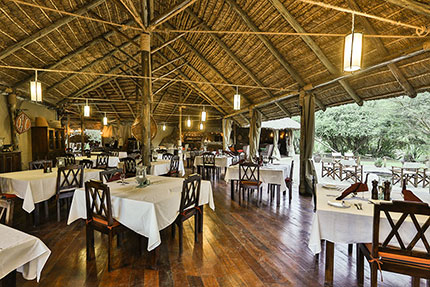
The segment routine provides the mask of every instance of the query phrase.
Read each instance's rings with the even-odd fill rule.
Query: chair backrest
[[[173,154],[169,153],[167,153],[167,152],[163,154],[162,157],[163,160],[171,160],[173,156]]]
[[[331,158],[323,157],[321,160],[322,163],[329,163],[329,164],[333,163],[333,159]]]
[[[88,159],[82,159],[84,160],[80,160],[79,165],[82,165],[84,169],[85,168],[89,169],[93,168],[93,161]]]
[[[341,159],[340,162],[341,165],[344,166],[355,166],[357,165],[355,160],[353,159]]]
[[[120,161],[124,163],[124,171],[127,177],[131,177],[136,175],[136,161],[134,158],[128,157],[124,157],[126,158],[121,158]]]
[[[414,162],[404,162],[403,167],[403,168],[408,169],[417,169],[422,167],[423,166],[422,163]]]
[[[373,232],[372,247],[372,254],[373,258],[378,258],[379,252],[389,253],[399,255],[410,256],[419,258],[430,259],[430,251],[429,238],[425,233],[430,224],[430,205],[423,203],[400,201],[393,201],[389,203],[374,204]],[[384,213],[391,228],[391,230],[387,236],[380,236],[379,228],[380,226],[381,213]],[[408,230],[407,235],[400,232],[402,230],[402,226],[408,217],[413,221],[408,224],[413,224],[418,232],[411,238],[412,232]],[[426,251],[416,250],[416,245],[420,240],[424,245]],[[405,241],[405,236],[413,239],[408,242]],[[394,237],[397,243],[391,242]],[[421,221],[420,223],[417,219],[418,215]],[[392,219],[400,218],[396,222]]]
[[[253,182],[259,183],[260,179],[260,165],[249,162],[245,162],[240,164],[239,165],[239,178],[240,182],[244,181]]]
[[[339,159],[342,158],[342,154],[338,152],[332,152],[332,157],[335,158]]]
[[[90,180],[85,183],[86,204],[87,216],[87,220],[90,222],[98,219],[107,222],[108,227],[113,225],[112,208],[111,203],[110,188],[106,185],[99,181]]]
[[[294,165],[294,161],[293,159],[291,163],[290,170],[289,178],[292,182],[293,178]],[[313,166],[313,161],[311,161],[312,165]],[[314,170],[315,170],[314,166],[313,169]]]
[[[0,198],[0,223],[6,224],[7,225],[12,226],[13,218],[13,214],[14,202],[10,199],[8,199]]]
[[[203,152],[202,158],[203,162],[203,166],[215,166],[215,155],[213,153],[209,152],[205,152],[204,154]]]
[[[74,154],[66,153],[64,157],[65,161],[65,164],[66,166],[71,165],[75,165],[76,163],[75,157]]]
[[[271,158],[273,154],[274,149],[274,145],[273,144],[269,144],[267,145],[266,146],[266,153],[267,157]]]
[[[118,157],[119,155],[119,151],[110,151],[109,154],[111,156]]]
[[[102,154],[97,155],[96,164],[96,168],[101,168],[105,169],[108,168],[109,156],[110,155],[106,153],[102,153]]]
[[[56,186],[57,196],[61,192],[72,191],[78,188],[83,188],[83,166],[79,165],[70,165],[63,167],[59,167],[57,171],[57,182]]]
[[[191,207],[195,207],[199,206],[200,189],[201,185],[201,179],[200,175],[196,174],[194,174],[185,179],[184,179],[181,196],[181,199],[179,212],[181,213],[185,210]]]
[[[31,170],[40,169],[44,169],[45,167],[45,165],[52,167],[51,168],[53,167],[53,163],[52,160],[35,160],[37,161],[33,161],[29,162],[29,169]]]
[[[111,182],[117,180],[119,180],[123,170],[118,168],[112,168],[106,170],[100,171],[99,176],[101,182]]]
[[[178,174],[179,172],[179,160],[180,160],[178,155],[176,155],[171,158],[170,163],[169,174]]]

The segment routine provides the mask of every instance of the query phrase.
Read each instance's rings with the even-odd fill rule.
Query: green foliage
[[[410,160],[414,160],[430,155],[430,145],[430,94],[424,93],[414,98],[399,98],[365,102],[362,107],[352,104],[330,108],[323,112],[316,112],[316,138],[325,143],[335,150],[343,153],[349,151],[362,155],[371,155],[379,158],[385,156],[393,158],[402,158]]]

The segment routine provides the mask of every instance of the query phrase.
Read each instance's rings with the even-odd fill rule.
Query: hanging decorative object
[[[88,104],[88,100],[86,100],[86,105],[84,107],[84,117],[90,117],[90,106]]]
[[[15,119],[15,128],[18,134],[21,134],[27,131],[31,128],[31,121],[29,117],[23,112],[21,112]]]
[[[106,125],[104,126],[108,125],[108,120],[106,116],[106,113],[104,113],[103,121],[103,125]]]
[[[234,110],[240,110],[240,105],[241,97],[238,90],[238,87],[236,87],[236,94],[234,96],[234,103],[233,101],[234,106]]]
[[[142,124],[141,117],[137,117],[131,127],[131,132],[132,136],[138,140],[138,141],[142,142],[143,137],[142,136]],[[157,125],[153,117],[151,115],[150,133],[151,131],[151,139],[152,141],[155,137],[157,133],[158,129]]]
[[[189,128],[191,127],[191,123],[190,116],[188,116],[187,125],[188,129]]]
[[[352,32],[345,37],[344,46],[344,52],[343,67],[344,71],[348,72],[352,72],[361,69],[363,40],[363,34],[355,31],[355,18],[353,13],[352,16]]]
[[[203,123],[200,123],[199,128],[201,130],[203,130],[204,126],[203,127]]]
[[[205,122],[207,118],[207,114],[205,110],[205,108],[204,106],[201,114],[201,121],[204,122]]]
[[[40,102],[42,101],[42,86],[40,81],[38,81],[37,76],[37,69],[35,72],[35,77],[34,81],[30,81],[30,89],[31,101]]]

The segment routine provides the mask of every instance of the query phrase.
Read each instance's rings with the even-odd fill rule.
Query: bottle
[[[377,180],[373,180],[372,183],[371,199],[376,200],[378,200],[378,182]]]
[[[384,200],[388,201],[390,200],[390,196],[391,190],[390,183],[389,181],[385,181],[384,184]]]

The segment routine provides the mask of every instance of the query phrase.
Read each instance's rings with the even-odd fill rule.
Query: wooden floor
[[[193,230],[193,219],[186,223],[184,235],[184,251],[182,256],[178,256],[178,237],[171,239],[170,229],[162,231],[162,240],[155,269],[151,267],[152,254],[139,255],[137,235],[131,232],[126,234],[122,248],[114,248],[114,269],[110,274],[107,270],[107,238],[96,232],[96,260],[86,262],[85,237],[85,222],[79,221],[67,227],[65,219],[59,223],[55,221],[53,212],[50,221],[37,228],[27,228],[22,224],[17,227],[42,239],[52,252],[51,256],[43,270],[40,286],[324,286],[324,255],[317,260],[307,247],[313,213],[311,198],[299,197],[295,187],[292,204],[288,205],[288,198],[284,197],[279,208],[264,201],[262,206],[257,207],[255,202],[250,202],[247,207],[241,207],[230,199],[229,185],[222,181],[214,186],[215,211],[205,207],[204,230],[199,243],[194,243]],[[337,245],[335,253],[335,265],[334,286],[356,286],[355,273],[355,256],[347,256],[347,245]],[[384,281],[380,286],[410,286],[411,281],[409,277],[384,272]],[[16,286],[37,286],[36,281],[25,281],[19,273]],[[365,287],[369,285],[369,269],[366,265]]]

